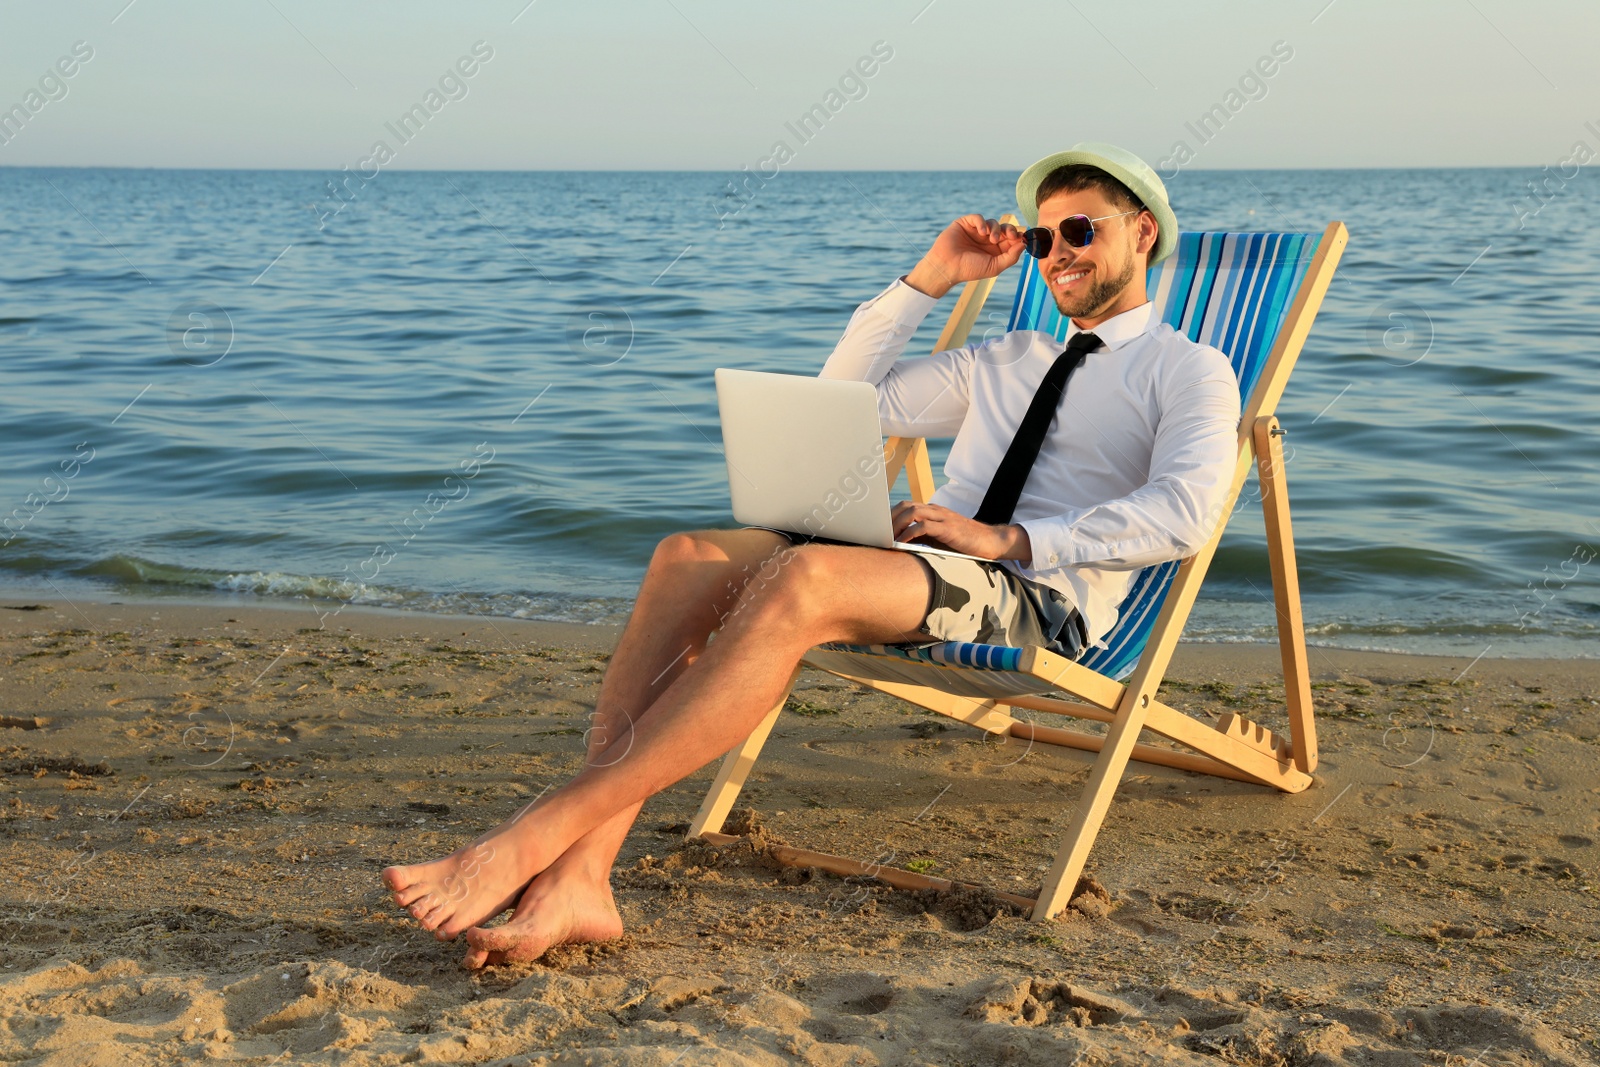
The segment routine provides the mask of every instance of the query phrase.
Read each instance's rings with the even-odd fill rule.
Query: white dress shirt
[[[999,561],[1019,576],[1064,592],[1083,614],[1091,646],[1099,644],[1116,623],[1119,607],[1142,566],[1192,555],[1207,541],[1221,517],[1234,470],[1241,408],[1238,381],[1226,356],[1157,322],[1148,301],[1092,328],[1105,346],[1089,354],[1071,377],[1012,517],[1032,542],[1032,561]],[[990,482],[1047,370],[1065,347],[1044,331],[1020,331],[924,357],[901,359],[901,352],[936,300],[898,280],[881,294],[859,306],[819,376],[874,382],[883,432],[899,436],[955,437],[943,470],[947,479],[930,501],[969,517],[977,512]]]

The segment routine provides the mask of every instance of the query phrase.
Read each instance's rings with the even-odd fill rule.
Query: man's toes
[[[469,947],[462,966],[472,970],[480,969],[486,966],[498,966],[507,962],[507,947],[517,944],[516,933],[508,933],[506,926],[491,928],[475,926],[464,932]]]
[[[430,893],[429,885],[423,882],[416,882],[392,889],[394,898],[399,905],[404,908],[410,907],[417,901]]]
[[[469,928],[471,924],[464,920],[460,914],[452,916],[441,916],[442,920],[433,931],[436,938],[440,940],[453,940]]]
[[[503,951],[519,942],[520,938],[516,932],[511,929],[512,923],[505,926],[489,928],[474,926],[465,932],[466,941],[475,950],[487,953]]]
[[[505,926],[492,928],[474,927],[466,932],[466,938],[473,951],[472,958],[478,958],[479,953],[490,967],[508,963],[531,961],[541,958],[551,946],[552,940],[547,937],[541,938],[531,931],[515,928],[512,923]]]
[[[410,885],[407,868],[399,866],[386,867],[382,872],[382,878],[389,888],[398,894]]]
[[[551,941],[532,938],[528,938],[502,952],[491,954],[497,957],[496,963],[503,964],[537,961],[554,945]]]
[[[448,915],[445,903],[436,897],[430,895],[415,904],[408,910],[424,929],[431,931],[437,927]]]

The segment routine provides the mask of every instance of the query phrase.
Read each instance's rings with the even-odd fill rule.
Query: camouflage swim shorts
[[[1015,647],[1037,644],[1076,661],[1084,653],[1087,643],[1086,627],[1077,607],[1061,592],[1019,577],[998,562],[922,553],[914,554],[929,570],[932,586],[921,632],[928,635],[931,641],[906,644],[925,645],[948,641],[970,642]],[[846,544],[819,536],[780,531],[767,527],[746,527],[766,530],[784,536],[794,544],[813,543]]]
[[[1039,644],[1073,660],[1080,658],[1087,644],[1085,624],[1075,605],[1057,590],[1021,578],[997,562],[919,553],[916,557],[929,567],[933,583],[922,632],[939,641],[961,641],[1017,647]]]

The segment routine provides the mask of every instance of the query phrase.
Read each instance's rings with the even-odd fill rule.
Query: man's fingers
[[[895,540],[907,539],[901,535],[909,535],[910,539],[935,537],[938,530],[947,526],[947,520],[955,514],[938,505],[920,504],[908,501],[903,504],[904,509],[894,516],[893,527]]]
[[[983,241],[992,241],[998,232],[999,224],[996,220],[987,218],[978,214],[964,216],[957,220],[957,224],[969,237]]]
[[[894,536],[898,539],[909,529],[927,518],[927,506],[910,501],[903,503],[893,516],[893,526]],[[919,532],[922,527],[918,526]]]

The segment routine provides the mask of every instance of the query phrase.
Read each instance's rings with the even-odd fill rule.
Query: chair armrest
[[[886,440],[884,461],[886,478],[891,494],[901,469],[906,469],[911,499],[918,503],[927,503],[935,489],[927,445],[925,438],[892,437]]]

